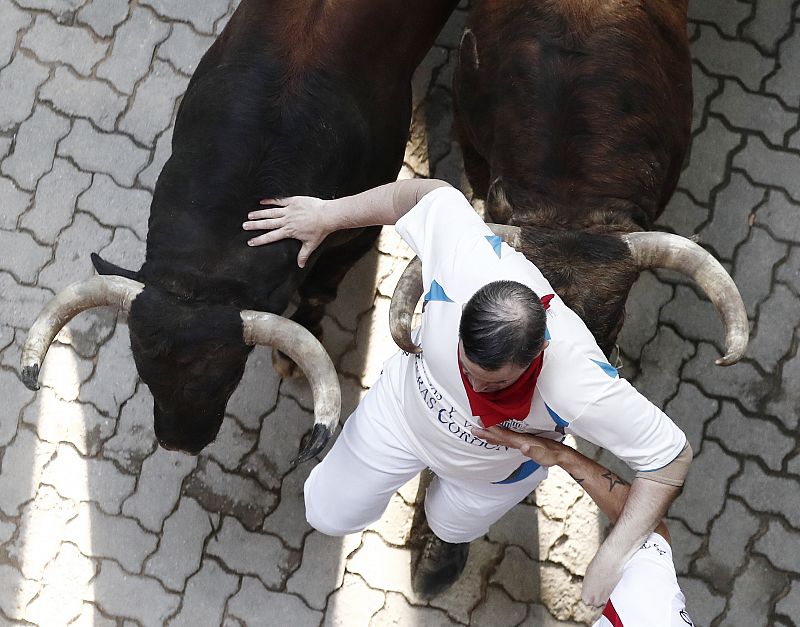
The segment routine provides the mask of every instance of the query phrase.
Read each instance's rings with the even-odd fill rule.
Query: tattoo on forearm
[[[610,471],[608,471],[601,476],[609,481],[609,492],[613,490],[616,485],[628,485],[626,482]]]
[[[572,477],[574,481],[580,485],[585,481],[585,479],[576,477],[576,476],[570,473],[567,473]]]

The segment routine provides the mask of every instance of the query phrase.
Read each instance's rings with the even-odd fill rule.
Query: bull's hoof
[[[299,366],[290,358],[284,353],[276,349],[272,349],[272,361],[273,367],[281,379],[298,379],[302,377],[303,373]]]

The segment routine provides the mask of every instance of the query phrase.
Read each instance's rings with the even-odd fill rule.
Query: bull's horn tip
[[[33,365],[25,366],[22,369],[21,377],[24,384],[27,388],[33,391],[39,390],[40,386],[38,382],[39,364],[34,363]]]
[[[331,436],[331,430],[323,424],[315,424],[311,434],[306,444],[297,456],[291,463],[295,466],[314,457],[324,449]]]
[[[734,353],[729,353],[715,360],[715,364],[719,366],[728,366],[736,364],[741,358],[741,355]]]

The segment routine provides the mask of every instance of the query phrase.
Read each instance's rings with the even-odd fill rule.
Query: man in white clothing
[[[562,302],[536,267],[492,233],[460,193],[441,181],[405,180],[337,200],[296,197],[261,201],[270,207],[249,213],[244,229],[268,231],[249,240],[255,246],[293,237],[302,243],[297,262],[302,267],[325,236],[338,229],[396,223],[396,230],[421,259],[426,304],[415,342],[423,349],[418,355],[399,352],[386,361],[383,372],[348,421],[327,457],[313,470],[305,486],[307,520],[326,534],[341,535],[362,530],[381,516],[393,492],[426,466],[436,475],[426,494],[425,509],[432,536],[415,571],[414,587],[421,596],[431,598],[445,589],[460,575],[467,558],[468,542],[486,533],[490,525],[533,490],[546,475],[546,469],[508,445],[491,443],[470,430],[494,425],[559,440],[570,432],[611,451],[637,471],[623,515],[590,564],[584,583],[583,599],[593,605],[603,605],[622,574],[623,567],[652,531],[679,492],[692,456],[686,437],[670,419],[617,375],[581,319]]]

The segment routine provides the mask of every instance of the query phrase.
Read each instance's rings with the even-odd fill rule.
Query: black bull
[[[324,306],[334,298],[343,275],[371,246],[379,230],[373,227],[329,238],[302,271],[295,263],[300,243],[291,240],[251,249],[240,223],[260,199],[302,194],[328,198],[350,195],[395,179],[402,163],[411,114],[411,76],[456,4],[455,0],[359,0],[333,6],[309,0],[243,0],[220,36],[202,58],[188,86],[177,115],[170,157],[159,176],[152,199],[145,262],[138,271],[125,270],[93,255],[93,264],[102,276],[70,287],[51,301],[31,329],[23,355],[23,380],[35,390],[40,366],[54,335],[71,317],[90,307],[109,304],[127,310],[132,352],[140,375],[154,396],[154,431],[162,446],[196,454],[217,436],[228,400],[241,379],[253,343],[269,343],[296,359],[314,388],[316,424],[301,459],[321,451],[338,420],[338,383],[328,356],[300,325],[319,336]],[[290,323],[267,315],[284,312],[293,293],[299,292],[299,306]]]

